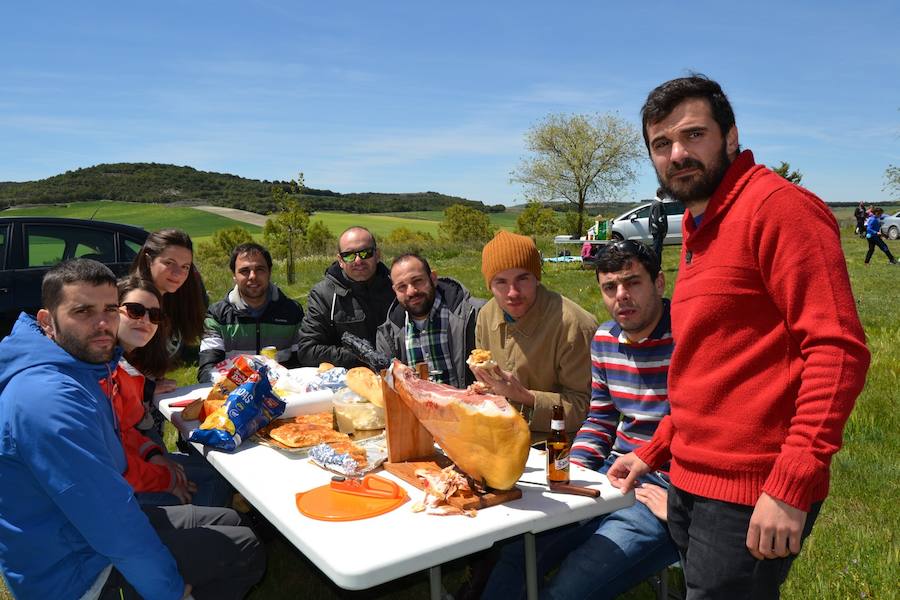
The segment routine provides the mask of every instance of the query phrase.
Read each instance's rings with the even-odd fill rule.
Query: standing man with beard
[[[389,271],[380,261],[380,253],[374,236],[367,228],[355,226],[345,230],[339,238],[337,260],[326,270],[325,277],[310,290],[307,302],[307,311],[301,324],[301,337],[298,353],[303,366],[317,366],[322,363],[349,368],[363,365],[353,353],[341,345],[341,337],[344,332],[349,332],[375,345],[377,328],[385,321],[388,309],[394,298]]]
[[[123,474],[128,467],[110,397],[115,392],[111,377],[122,352],[115,348],[119,311],[115,277],[107,267],[95,261],[82,259],[60,263],[45,275],[42,285],[42,307],[36,319],[23,313],[0,347],[0,567],[14,596],[21,598],[188,598],[192,591],[199,597],[240,598],[262,577],[266,554],[253,533],[240,525],[240,517],[231,509],[192,506],[140,507]]]
[[[671,459],[668,515],[670,531],[682,558],[689,598],[775,598],[828,493],[830,460],[841,445],[843,427],[863,386],[870,359],[852,295],[837,224],[829,208],[815,196],[756,163],[750,150],[740,151],[733,110],[719,84],[700,75],[665,82],[650,93],[642,110],[644,139],[661,184],[669,196],[686,204],[683,228],[685,236],[672,305],[672,331],[676,344],[669,370],[670,417],[664,418],[650,442],[617,460],[607,473],[612,482],[626,492],[633,487],[636,478]],[[815,260],[809,260],[809,240],[816,244]]]
[[[425,258],[411,252],[397,257],[391,264],[391,279],[396,298],[389,309],[387,320],[378,328],[376,349],[390,357],[395,357],[411,367],[420,362],[427,362],[433,380],[463,389],[475,380],[467,366],[466,359],[475,346],[475,328],[478,312],[486,301],[473,298],[461,283],[449,277],[438,277]]]
[[[296,355],[300,335],[299,330],[304,313],[299,303],[285,295],[281,289],[270,281],[273,261],[268,250],[257,243],[244,243],[235,247],[231,254],[230,265],[235,285],[225,298],[209,307],[204,324],[204,333],[201,340],[197,378],[199,382],[211,382],[214,365],[226,358],[239,354],[259,354],[264,347],[273,346],[277,349],[276,360],[288,368],[299,366]]]

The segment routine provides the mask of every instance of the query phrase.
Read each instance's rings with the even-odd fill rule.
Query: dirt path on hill
[[[263,227],[268,219],[268,216],[238,209],[213,206],[193,206],[193,208],[222,216],[238,221]]]

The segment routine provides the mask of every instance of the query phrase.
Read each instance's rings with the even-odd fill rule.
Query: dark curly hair
[[[735,124],[735,116],[731,105],[726,95],[718,83],[699,73],[691,73],[689,76],[670,80],[660,85],[650,92],[641,110],[643,135],[646,146],[649,150],[648,126],[659,122],[664,119],[683,101],[690,98],[699,98],[706,99],[709,103],[713,118],[719,126],[723,138]]]

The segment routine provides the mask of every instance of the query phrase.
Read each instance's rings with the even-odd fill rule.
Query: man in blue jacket
[[[36,318],[22,313],[10,334],[0,344],[0,567],[14,595],[21,598],[116,598],[177,599],[190,597],[192,592],[217,594],[217,598],[240,598],[261,576],[265,565],[262,549],[250,529],[239,527],[237,514],[227,509],[188,506],[140,508],[123,476],[126,461],[109,395],[110,378],[121,353],[116,349],[118,306],[114,274],[97,261],[79,259],[62,263],[46,274],[42,287],[42,306]]]

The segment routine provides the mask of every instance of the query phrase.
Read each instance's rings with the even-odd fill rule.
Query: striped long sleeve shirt
[[[670,413],[667,385],[667,375],[674,344],[671,332],[670,302],[663,298],[663,315],[653,332],[646,338],[638,342],[630,342],[615,321],[607,321],[598,327],[591,344],[592,376],[592,391],[588,415],[575,438],[571,452],[571,461],[586,468],[599,469],[611,451],[614,455],[627,454],[651,439],[661,419]],[[668,471],[668,464],[661,470]]]

